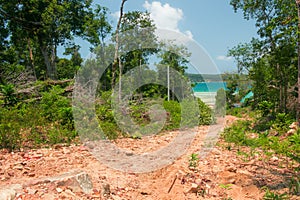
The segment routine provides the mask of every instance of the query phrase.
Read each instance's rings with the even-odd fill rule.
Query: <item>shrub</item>
[[[277,113],[275,118],[276,119],[270,122],[272,128],[279,132],[280,134],[283,133],[287,132],[289,129],[289,125],[294,121],[292,117],[288,114],[282,113]]]
[[[209,125],[213,123],[215,123],[215,117],[213,116],[213,112],[211,108],[198,98],[199,112],[200,110],[199,121],[199,125]]]
[[[249,128],[251,122],[249,121],[240,120],[236,122],[231,126],[229,127],[224,130],[222,136],[226,142],[230,143],[234,143],[238,145],[245,146],[253,146],[255,143],[255,141],[248,138],[247,137],[246,132],[250,130],[250,126]]]
[[[0,90],[4,97],[4,104],[7,106],[12,106],[16,104],[17,102],[17,97],[15,93],[15,89],[13,84],[7,84],[5,85],[0,85]]]
[[[40,103],[42,110],[42,115],[52,122],[58,121],[62,123],[64,125],[68,124],[69,126],[74,127],[73,122],[72,108],[71,106],[70,99],[62,95],[65,91],[59,86],[53,86],[50,90],[49,92],[43,92],[42,95],[42,99]]]
[[[218,116],[225,116],[226,110],[226,91],[222,88],[218,90],[215,99],[216,97],[215,108],[215,115]]]
[[[20,119],[19,120],[19,115],[17,110],[15,109],[11,109],[9,110],[5,108],[0,108],[1,113],[0,120],[0,148],[6,148],[10,150],[16,149],[20,147],[21,141],[20,129],[21,129],[20,123],[18,123]]]
[[[119,135],[120,131],[118,125],[117,125],[112,111],[111,102],[111,92],[109,91],[105,92],[102,92],[99,98],[99,102],[101,103],[96,104],[96,114],[98,118],[99,122],[99,126],[100,126],[106,138],[111,139],[116,139]]]
[[[180,104],[176,101],[170,100],[172,101],[165,101],[164,100],[163,105],[165,109],[168,114],[168,116],[164,130],[168,130],[177,129],[180,127],[181,115],[181,109]]]

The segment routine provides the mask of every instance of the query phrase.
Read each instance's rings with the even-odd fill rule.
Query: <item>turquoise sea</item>
[[[221,88],[227,89],[226,86],[226,82],[200,82],[202,83],[198,83],[193,87],[193,91],[195,96],[200,98],[202,101],[210,106],[214,106],[215,102],[215,98],[217,91]]]

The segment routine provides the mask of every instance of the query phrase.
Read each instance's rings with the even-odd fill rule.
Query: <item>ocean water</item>
[[[222,88],[226,90],[226,82],[200,82],[202,83],[197,83],[193,88],[194,95],[199,98],[205,103],[210,106],[214,106],[215,104],[215,97],[219,89]]]

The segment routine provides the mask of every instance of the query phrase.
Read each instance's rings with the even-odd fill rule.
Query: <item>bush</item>
[[[38,147],[45,144],[66,143],[68,143],[77,136],[74,130],[72,118],[72,111],[69,104],[60,104],[59,98],[66,100],[62,97],[54,98],[59,101],[55,105],[51,107],[49,96],[54,97],[46,93],[43,95],[48,97],[43,100],[44,104],[33,102],[35,103],[19,103],[8,108],[0,108],[1,115],[0,116],[0,148],[5,148],[12,150],[22,147]],[[50,113],[52,107],[53,109],[51,116],[45,113]],[[46,108],[49,110],[44,110]]]
[[[250,126],[251,122],[250,121],[238,120],[231,126],[225,129],[224,130],[222,136],[225,141],[229,143],[234,143],[241,146],[251,146],[255,144],[255,141],[248,138],[247,139],[246,132],[250,130]]]
[[[17,97],[15,93],[15,89],[13,84],[8,84],[4,85],[0,85],[0,92],[3,94],[4,98],[4,104],[7,106],[12,106],[16,104],[17,102]]]
[[[20,133],[21,127],[20,123],[17,123],[21,120],[19,117],[18,111],[15,109],[11,109],[9,110],[5,108],[0,108],[1,115],[0,118],[0,148],[6,148],[10,150],[16,149],[20,147],[21,143],[21,137]]]
[[[171,101],[156,100],[150,99],[144,99],[143,101],[133,100],[129,103],[127,111],[131,118],[143,133],[138,134],[149,134],[153,131],[160,130],[160,124],[158,124],[151,122],[150,111],[149,113],[150,106],[162,103],[165,110],[167,114],[166,122],[162,130],[172,130],[180,128],[180,126],[189,127],[197,125],[208,125],[215,121],[212,115],[212,110],[204,103],[199,99],[198,100],[199,109],[200,113],[197,113],[190,101],[184,101],[180,104],[179,102],[171,100]],[[111,92],[102,92],[97,102],[96,109],[96,114],[99,120],[99,124],[107,138],[111,138],[115,139],[119,134],[121,132],[114,118],[114,114],[112,110],[111,103]],[[185,106],[185,113],[181,113],[181,106]],[[183,117],[185,121],[181,121],[182,115],[187,115]],[[138,127],[133,127],[131,129],[135,129]],[[123,133],[124,136],[128,133]],[[135,132],[135,130],[130,131]]]
[[[215,117],[213,116],[213,112],[211,108],[198,98],[198,102],[200,114],[199,119],[199,125],[209,125],[213,123],[215,123]]]
[[[218,90],[215,99],[216,97],[215,114],[217,116],[225,116],[226,112],[226,91],[222,88]]]
[[[96,114],[98,118],[99,122],[99,126],[100,126],[106,138],[111,139],[116,139],[119,135],[120,131],[118,126],[114,118],[111,105],[111,92],[109,91],[105,92],[102,92],[100,97],[99,98],[99,102],[101,103],[96,104]]]
[[[42,110],[42,115],[47,119],[52,122],[58,121],[63,125],[67,125],[73,128],[74,128],[73,121],[72,109],[70,99],[66,98],[68,97],[63,96],[64,90],[59,86],[53,86],[50,90],[49,92],[43,92],[42,95],[42,99],[40,103]]]
[[[169,130],[178,129],[180,127],[181,115],[181,109],[180,104],[176,101],[172,101],[173,100],[169,101],[164,101],[163,104],[164,107],[167,113],[168,113],[167,118],[166,124],[164,128],[164,130]]]
[[[277,113],[275,118],[276,119],[270,122],[272,128],[277,131],[281,134],[287,132],[289,129],[289,125],[291,125],[291,124],[294,120],[289,114],[281,113]]]

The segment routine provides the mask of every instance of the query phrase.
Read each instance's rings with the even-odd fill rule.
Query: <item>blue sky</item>
[[[236,71],[236,65],[233,59],[226,56],[228,50],[238,44],[250,41],[252,37],[256,37],[256,29],[253,21],[244,20],[241,12],[235,13],[229,3],[229,0],[157,0],[153,1],[149,0],[128,0],[125,5],[125,11],[139,10],[142,11],[148,10],[157,26],[166,27],[169,29],[181,32],[192,38],[203,47],[213,60],[221,72],[227,72]],[[108,7],[110,11],[110,20],[115,24],[117,19],[118,11],[120,6],[121,0],[94,0],[94,4],[98,4]],[[85,58],[88,54],[88,49],[87,44],[82,44],[81,54]]]

